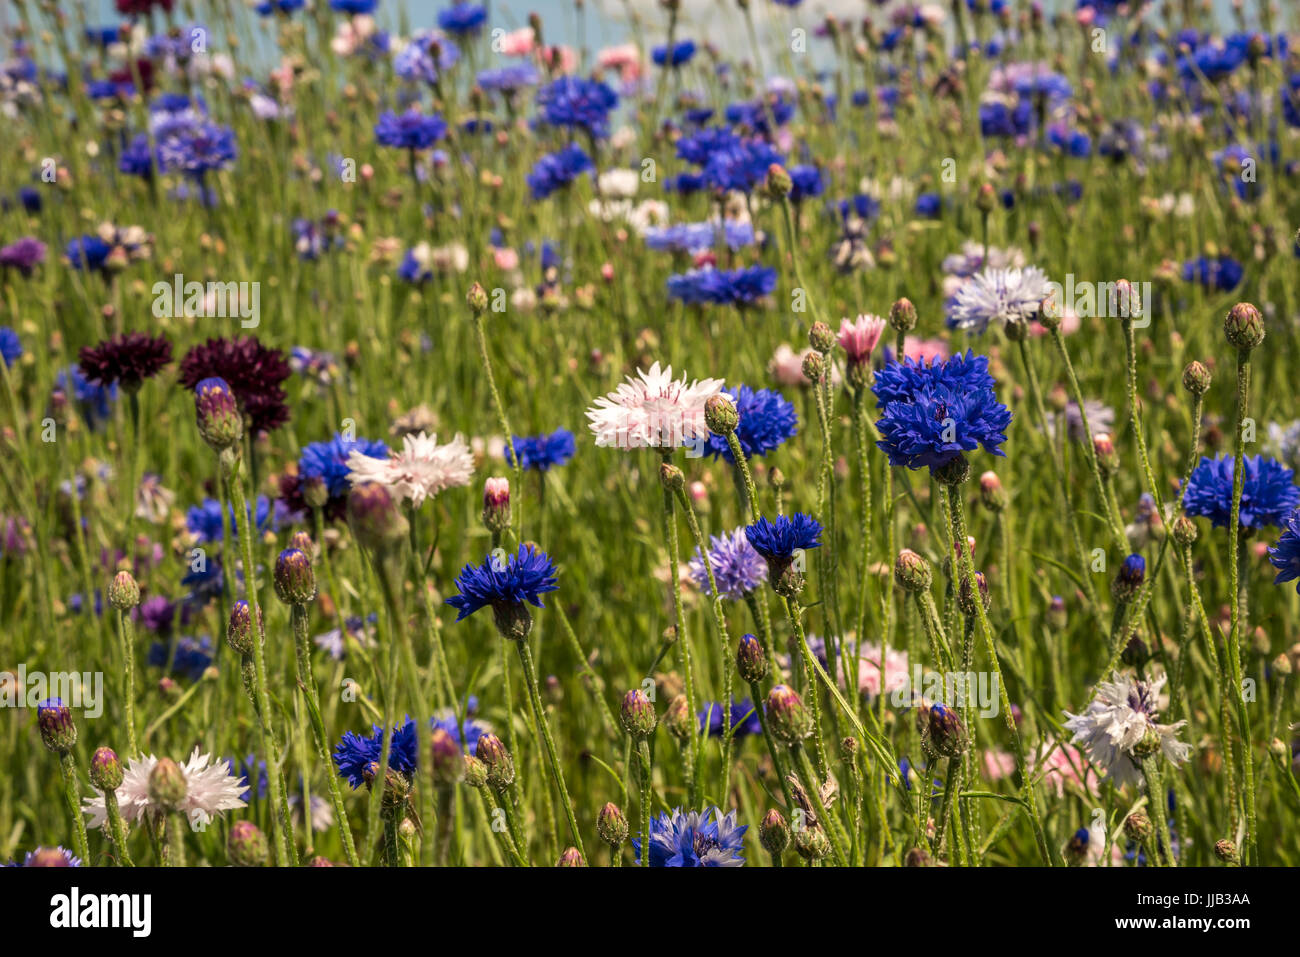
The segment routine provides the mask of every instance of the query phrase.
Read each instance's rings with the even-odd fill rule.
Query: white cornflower
[[[1022,269],[1018,268],[1004,269],[988,268],[973,276],[959,288],[947,305],[947,322],[950,328],[982,332],[992,323],[1025,322],[1037,313],[1041,303],[1051,291],[1047,277],[1039,268],[1031,266]]]
[[[1175,765],[1185,762],[1190,754],[1191,746],[1176,739],[1177,732],[1186,724],[1186,720],[1170,725],[1158,724],[1159,692],[1166,680],[1166,676],[1147,682],[1116,673],[1114,682],[1101,682],[1097,688],[1096,696],[1082,715],[1067,714],[1070,718],[1063,726],[1074,733],[1071,743],[1080,745],[1092,764],[1101,769],[1119,786],[1140,780],[1140,759],[1135,757],[1134,750],[1150,731],[1157,736],[1161,753]]]
[[[607,199],[629,199],[635,196],[639,188],[640,182],[640,174],[635,170],[623,168],[616,168],[601,173],[598,178],[598,194]]]
[[[207,824],[218,812],[242,808],[246,803],[241,796],[248,788],[243,777],[232,773],[225,761],[209,766],[210,756],[196,747],[189,759],[181,768],[187,787],[186,797],[176,809],[193,825]],[[123,782],[115,791],[124,821],[134,821],[146,813],[158,819],[168,810],[150,800],[149,777],[158,760],[154,755],[142,755],[129,760],[123,772]],[[83,812],[90,816],[89,827],[103,827],[107,819],[103,794],[97,797],[84,799]]]
[[[656,361],[649,371],[637,370],[638,378],[628,377],[615,391],[597,399],[586,412],[597,446],[627,448],[658,447],[670,448],[706,438],[709,434],[704,413],[706,401],[723,387],[723,379],[706,379],[687,383],[685,376],[678,380],[673,379],[671,366],[662,368]]]
[[[448,488],[467,485],[472,477],[474,468],[473,455],[463,436],[458,434],[447,444],[438,446],[436,437],[421,433],[403,436],[403,450],[390,452],[388,459],[376,459],[353,451],[348,457],[349,479],[353,486],[376,482],[386,487],[402,501],[410,500],[417,509],[426,498],[434,496]]]

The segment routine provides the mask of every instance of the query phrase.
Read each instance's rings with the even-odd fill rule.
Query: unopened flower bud
[[[1144,812],[1139,810],[1132,813],[1124,822],[1124,828],[1127,838],[1139,842],[1144,842],[1149,839],[1153,831],[1153,827],[1149,818]]]
[[[316,596],[316,583],[310,559],[304,552],[295,548],[289,548],[281,552],[277,559],[273,574],[275,591],[282,602],[289,605],[305,605],[314,600]]]
[[[739,414],[734,402],[729,395],[720,392],[713,395],[705,402],[705,418],[706,424],[710,431],[719,435],[726,436],[735,431],[739,423]]]
[[[487,769],[483,762],[473,755],[465,754],[464,759],[464,780],[470,787],[481,789],[487,785]]]
[[[1112,595],[1117,602],[1128,602],[1135,596],[1145,580],[1146,563],[1144,558],[1137,554],[1131,554],[1125,558],[1116,577],[1112,583]]]
[[[832,351],[836,343],[835,335],[825,322],[817,321],[811,325],[809,332],[809,342],[812,349],[819,353],[828,354]]]
[[[962,754],[966,748],[968,741],[966,730],[956,710],[940,703],[934,703],[928,709],[926,739],[929,745],[937,754],[952,757]]]
[[[1111,437],[1108,433],[1096,433],[1092,440],[1093,448],[1099,466],[1104,476],[1113,475],[1119,468],[1119,457]]]
[[[768,169],[765,184],[766,192],[771,199],[781,199],[789,195],[793,187],[792,179],[784,167],[776,163],[772,163]]]
[[[444,727],[436,727],[432,732],[430,738],[430,749],[431,765],[434,781],[441,785],[449,785],[455,783],[463,773],[464,767],[461,750],[455,738]]]
[[[583,867],[587,866],[586,861],[576,847],[571,846],[564,851],[557,864],[558,867]]]
[[[358,542],[366,548],[381,555],[400,542],[408,534],[409,524],[386,487],[375,482],[352,487],[348,500],[348,518]]]
[[[1228,839],[1222,839],[1217,841],[1214,847],[1214,851],[1219,860],[1229,864],[1235,865],[1241,863],[1236,843]]]
[[[616,850],[627,840],[629,832],[629,823],[622,810],[615,803],[609,802],[604,805],[597,817],[597,833],[612,848]]]
[[[505,746],[498,737],[490,733],[480,736],[474,753],[486,768],[488,784],[498,791],[505,789],[514,781],[515,771],[513,760]]]
[[[813,718],[799,696],[794,690],[784,685],[776,685],[769,691],[765,711],[774,735],[785,743],[792,745],[799,744],[813,732]]]
[[[929,564],[921,555],[909,549],[903,549],[898,555],[895,565],[895,579],[901,588],[909,592],[920,592],[928,590],[932,583],[932,572]]]
[[[1257,347],[1265,337],[1263,318],[1258,309],[1251,303],[1241,302],[1233,306],[1226,316],[1224,326],[1225,335],[1229,342],[1240,350],[1248,352]]]
[[[1208,391],[1212,382],[1212,374],[1206,366],[1199,361],[1193,360],[1185,366],[1182,376],[1182,383],[1185,390],[1193,396],[1204,396]]]
[[[890,325],[895,331],[905,333],[910,331],[916,326],[918,319],[917,311],[913,303],[908,298],[904,297],[895,301],[890,309],[888,320]],[[901,357],[896,357],[897,361],[901,361]]]
[[[1172,530],[1175,542],[1184,547],[1190,546],[1196,540],[1198,532],[1195,522],[1186,515],[1179,515],[1172,524]]]
[[[632,689],[626,693],[623,699],[620,712],[621,723],[625,731],[635,740],[647,738],[652,734],[656,726],[657,720],[653,705],[641,689]]]
[[[140,604],[140,590],[136,581],[129,571],[124,570],[117,573],[109,586],[108,593],[110,604],[119,611],[128,611]]]
[[[211,449],[219,452],[237,445],[243,437],[243,422],[234,393],[224,379],[213,377],[201,380],[195,388],[196,422],[201,436]]]
[[[230,863],[237,867],[259,867],[265,865],[269,856],[269,846],[265,835],[251,820],[239,820],[231,826],[227,846]]]
[[[188,783],[182,769],[171,759],[165,757],[158,760],[148,777],[148,795],[151,801],[167,808],[174,809],[184,801],[188,792]]]
[[[697,730],[696,723],[692,720],[687,697],[683,694],[679,694],[670,703],[663,717],[662,722],[667,731],[680,741],[684,741]]]
[[[746,683],[755,684],[762,681],[768,673],[768,663],[766,654],[761,644],[753,634],[745,634],[739,642],[736,661],[738,674]]]
[[[38,727],[43,744],[52,752],[63,754],[71,751],[77,740],[77,729],[73,721],[70,710],[63,702],[61,698],[52,698],[39,703],[37,707]]]
[[[480,283],[476,282],[471,285],[467,295],[467,303],[473,314],[477,316],[482,314],[488,308],[488,296],[483,286]]]
[[[228,644],[234,651],[242,656],[252,656],[254,648],[254,630],[250,607],[246,600],[241,599],[235,601],[231,608],[226,636]]]
[[[794,831],[794,848],[801,858],[808,861],[822,860],[830,854],[832,848],[829,839],[821,826],[815,827],[801,827]]]
[[[89,775],[92,785],[101,792],[114,791],[121,786],[124,777],[122,765],[116,753],[110,747],[101,747],[96,750],[91,759]]]
[[[957,605],[964,615],[970,617],[978,614],[978,609],[975,605],[971,589],[970,578],[965,575],[961,575],[959,584],[957,598]],[[983,573],[978,571],[973,574],[981,605],[987,611],[991,604],[991,597],[986,578]]]
[[[510,511],[510,491],[509,480],[504,477],[491,477],[486,480],[484,488],[484,505],[482,515],[483,525],[491,532],[500,533],[509,528],[511,520]]]
[[[788,847],[790,840],[790,834],[788,826],[785,820],[778,810],[770,809],[760,823],[759,830],[760,843],[771,855],[778,856]]]

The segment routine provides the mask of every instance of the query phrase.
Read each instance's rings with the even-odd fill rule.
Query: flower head
[[[347,480],[354,485],[374,482],[387,486],[400,501],[408,500],[417,508],[427,499],[449,488],[468,485],[474,470],[473,456],[463,436],[457,434],[451,442],[439,446],[435,437],[421,433],[404,435],[402,450],[389,452],[387,459],[376,454],[383,443],[370,443],[353,448],[348,452],[345,463],[348,470]]]
[[[1240,502],[1239,523],[1241,527],[1255,529],[1283,525],[1289,514],[1300,502],[1300,489],[1293,484],[1294,472],[1276,460],[1258,455],[1243,458],[1243,490]],[[1231,519],[1235,457],[1222,455],[1215,458],[1203,457],[1189,479],[1184,497],[1187,515],[1210,517],[1213,527],[1227,527]]]
[[[1069,719],[1063,726],[1074,733],[1072,743],[1080,745],[1092,763],[1105,771],[1119,786],[1140,780],[1140,759],[1134,752],[1150,734],[1154,735],[1160,751],[1174,766],[1185,762],[1190,754],[1191,746],[1176,739],[1177,732],[1187,723],[1183,720],[1171,725],[1158,724],[1158,694],[1166,679],[1164,675],[1153,681],[1140,680],[1116,673],[1114,682],[1100,682],[1094,699],[1082,715],[1067,713]]]
[[[1006,441],[1005,431],[1011,420],[1011,412],[997,400],[986,357],[967,352],[941,362],[919,363],[908,356],[903,363],[891,362],[878,373],[872,388],[882,415],[876,426],[883,438],[876,444],[887,453],[892,465],[917,469],[928,466],[932,471],[981,446],[988,452],[1003,456],[999,446]]]
[[[274,430],[289,419],[287,396],[280,384],[292,374],[286,357],[279,350],[267,348],[255,337],[232,339],[214,338],[190,349],[180,363],[179,385],[193,391],[203,379],[222,378],[234,393],[244,418],[245,428],[251,436]]]
[[[466,565],[456,580],[458,594],[446,599],[446,603],[458,609],[458,622],[486,606],[496,608],[530,604],[536,607],[544,607],[540,595],[557,589],[554,566],[547,554],[522,543],[516,554],[503,560],[495,555],[489,555],[480,566]]]
[[[537,103],[543,120],[550,125],[583,130],[598,138],[604,138],[608,129],[608,115],[618,103],[618,95],[605,84],[575,76],[562,76],[540,89],[537,95]]]
[[[79,355],[79,365],[82,373],[90,381],[103,386],[119,384],[127,390],[137,389],[147,379],[154,377],[171,359],[171,342],[164,336],[153,337],[138,332],[115,336],[93,347],[81,348]]]
[[[360,480],[352,477],[357,474],[352,456],[357,453],[381,461],[385,460],[389,451],[384,441],[344,436],[337,432],[331,440],[311,443],[303,448],[298,465],[299,482],[321,482],[333,500],[347,495],[350,479],[353,485],[360,484]]]
[[[726,387],[721,391],[733,399],[739,420],[735,433],[745,457],[762,456],[776,449],[795,434],[797,427],[797,417],[794,406],[777,391],[766,389],[755,390],[743,385],[736,388]],[[734,460],[731,449],[725,437],[711,432],[708,439],[708,450],[716,457],[720,456],[730,463]]]
[[[1274,584],[1281,584],[1300,578],[1300,509],[1292,511],[1283,522],[1284,531],[1275,546],[1271,546],[1268,551],[1270,563],[1279,570],[1274,580]],[[1297,583],[1297,592],[1300,593],[1300,583]]]
[[[207,823],[222,811],[242,808],[246,803],[241,796],[246,790],[244,779],[232,773],[225,761],[210,765],[211,756],[196,747],[188,760],[180,769],[186,784],[186,796],[175,809],[192,822]],[[123,772],[123,782],[115,791],[123,818],[133,822],[145,814],[156,821],[169,810],[150,799],[149,792],[149,778],[159,760],[153,754],[131,758]],[[89,816],[89,827],[103,827],[107,820],[104,796],[84,799],[83,811]]]
[[[577,144],[571,144],[558,152],[542,156],[525,179],[533,199],[540,200],[575,181],[579,176],[592,170],[594,166],[589,156]]]
[[[737,528],[720,536],[710,536],[708,559],[719,594],[731,600],[740,600],[764,582],[768,573],[767,563],[748,541],[745,528]],[[689,564],[689,571],[697,586],[707,595],[711,594],[705,559],[697,549]]]
[[[382,763],[382,748],[384,729],[376,725],[369,736],[363,736],[351,731],[345,732],[339,744],[335,747],[332,758],[339,775],[347,780],[354,790],[365,781],[365,773],[373,764]],[[414,720],[406,717],[403,723],[393,728],[389,751],[389,768],[403,774],[409,774],[416,769],[418,754],[418,737]]]
[[[820,547],[819,537],[822,531],[821,525],[808,514],[796,513],[792,516],[781,515],[772,523],[765,517],[760,517],[756,523],[748,526],[744,530],[746,537],[753,548],[767,560],[790,561],[796,551]]]
[[[741,853],[746,826],[736,825],[735,810],[724,816],[718,808],[713,807],[701,812],[684,812],[679,808],[651,819],[648,853],[650,867],[737,867],[745,864]],[[642,841],[634,839],[632,843],[640,860]]]
[[[723,379],[707,379],[687,383],[685,376],[678,380],[673,379],[671,366],[661,368],[657,361],[648,371],[639,370],[635,379],[629,376],[615,391],[597,399],[586,414],[597,445],[603,447],[637,448],[650,447],[672,448],[709,437],[704,408],[707,399],[722,389]]]
[[[843,317],[837,337],[838,342],[848,355],[848,360],[851,365],[857,365],[869,362],[872,354],[886,327],[886,320],[870,314],[861,314],[853,321]]]
[[[515,436],[512,443],[513,450],[522,468],[544,472],[553,467],[565,464],[571,459],[576,450],[575,436],[569,430],[561,428],[552,433],[528,437]]]
[[[446,134],[446,124],[439,115],[424,115],[414,107],[401,114],[387,112],[381,115],[375,129],[376,140],[380,145],[411,150],[426,150]]]
[[[1031,266],[1024,268],[999,269],[990,267],[973,276],[961,286],[946,304],[947,323],[950,328],[983,332],[992,321],[1001,324],[1026,322],[1036,314],[1042,302],[1050,292],[1047,277],[1039,268]]]

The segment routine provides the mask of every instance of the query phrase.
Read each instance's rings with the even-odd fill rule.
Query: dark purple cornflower
[[[164,335],[153,337],[144,333],[136,332],[115,336],[93,347],[83,347],[80,351],[78,364],[86,379],[101,386],[119,385],[129,392],[139,389],[145,380],[152,378],[172,359],[171,343]]]
[[[270,432],[285,423],[289,417],[286,392],[279,386],[292,374],[287,358],[278,350],[265,348],[256,337],[232,339],[214,338],[190,349],[180,363],[179,384],[192,392],[203,379],[222,378],[234,393],[244,418],[245,429],[253,438],[263,432]]]

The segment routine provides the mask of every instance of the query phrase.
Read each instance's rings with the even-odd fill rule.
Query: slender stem
[[[311,662],[311,644],[308,632],[308,613],[305,605],[292,605],[291,610],[291,623],[296,645],[297,681],[304,694],[313,732],[318,757],[325,771],[345,856],[350,867],[361,866],[354,844],[338,777],[333,771],[329,750],[329,743],[321,714],[318,690],[313,676]],[[310,808],[305,805],[304,821],[310,822]]]
[[[640,856],[640,865],[644,867],[648,866],[651,805],[652,777],[652,763],[651,754],[648,743],[644,738],[637,742],[638,753],[640,764],[640,775],[641,791],[640,800],[641,822],[641,840],[642,852]]]
[[[576,818],[562,772],[554,740],[542,706],[531,650],[526,639],[517,642],[518,651],[524,671],[525,679],[535,718],[544,740],[551,769],[562,800],[571,833],[576,847],[585,858],[585,851]]]
[[[77,856],[89,866],[90,860],[88,841],[81,804],[79,788],[71,752],[63,751],[59,757],[61,770],[64,781],[65,798],[73,824],[73,841]]]
[[[1245,857],[1249,863],[1256,855],[1257,825],[1250,723],[1242,685],[1240,644],[1241,630],[1241,597],[1239,561],[1241,531],[1240,510],[1244,479],[1243,423],[1248,402],[1251,365],[1249,350],[1239,349],[1237,360],[1237,385],[1235,415],[1235,449],[1229,537],[1230,601],[1230,630],[1228,642],[1228,661],[1242,742],[1245,798],[1246,802],[1246,828]]]
[[[120,866],[133,867],[134,865],[127,846],[127,831],[120,810],[115,791],[104,790],[105,807],[109,830],[118,855]]]
[[[119,634],[121,639],[124,677],[123,700],[129,755],[132,759],[139,754],[136,741],[134,709],[134,685],[135,671],[134,648],[134,625],[128,612],[119,610],[118,615]]]

